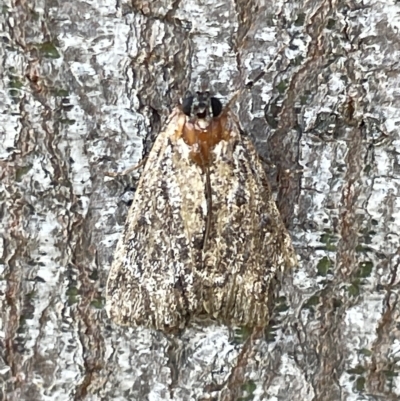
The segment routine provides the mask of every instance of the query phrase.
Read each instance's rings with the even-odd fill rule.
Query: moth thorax
[[[210,96],[208,92],[202,93],[198,91],[195,95],[186,97],[183,102],[182,106],[182,110],[186,117],[186,121],[183,127],[182,133],[182,137],[187,145],[191,147],[190,155],[193,161],[203,167],[211,164],[211,151],[220,141],[229,137],[228,133],[225,128],[227,117],[225,112],[222,112],[222,103],[216,98]]]

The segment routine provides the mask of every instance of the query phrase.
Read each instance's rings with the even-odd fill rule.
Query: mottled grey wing
[[[123,233],[118,243],[108,280],[106,292],[107,300],[106,308],[110,317],[120,325],[141,325],[166,330],[183,327],[197,305],[196,291],[193,287],[194,281],[193,271],[194,265],[201,257],[202,234],[204,230],[205,199],[203,178],[199,167],[190,162],[186,147],[182,140],[177,143],[173,139],[181,124],[179,109],[174,111],[164,131],[160,133],[151,151],[137,189],[133,203],[127,217]]]
[[[273,289],[277,272],[296,265],[296,258],[289,235],[282,222],[279,212],[271,195],[265,171],[251,142],[240,135],[238,126],[231,116],[227,123],[231,133],[231,141],[221,141],[214,149],[214,162],[210,169],[213,206],[212,211],[212,223],[203,271],[199,273],[202,284],[202,295],[204,312],[219,320],[231,325],[263,326],[268,324],[271,306]]]

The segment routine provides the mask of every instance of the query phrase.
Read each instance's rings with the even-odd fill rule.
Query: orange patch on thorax
[[[223,113],[219,116],[211,119],[209,123],[204,127],[202,127],[197,120],[191,121],[187,120],[183,126],[182,133],[182,137],[186,144],[191,147],[190,156],[193,161],[202,167],[208,166],[211,162],[211,150],[222,140],[228,140],[230,136],[229,132],[226,128],[227,117],[226,113]]]

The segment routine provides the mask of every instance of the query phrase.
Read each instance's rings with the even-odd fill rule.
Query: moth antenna
[[[238,96],[239,96],[243,89],[241,88],[242,89],[237,89],[231,98],[228,102],[225,107],[228,109],[230,109],[231,104],[233,104],[236,100]]]
[[[146,155],[140,162],[135,165],[131,166],[124,170],[120,172],[105,172],[105,175],[111,177],[118,177],[127,175],[145,165],[148,157]]]
[[[269,64],[262,69],[256,77],[242,88],[237,89],[232,96],[225,107],[230,108],[231,104],[233,104],[237,99],[240,94],[247,89],[252,89],[253,86],[262,78],[275,62],[278,58],[279,55],[284,48],[284,46],[282,46],[277,53],[275,57],[271,60]]]

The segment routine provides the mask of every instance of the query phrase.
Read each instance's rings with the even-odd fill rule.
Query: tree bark
[[[398,155],[400,114],[399,70],[400,50],[399,23],[400,5],[393,1],[214,1],[210,0],[102,1],[3,1],[0,16],[0,76],[0,378],[0,398],[6,400],[322,400],[396,400],[400,397],[399,364],[399,281],[397,274],[400,250],[399,223],[400,164]],[[261,156],[265,159],[279,208],[299,254],[299,266],[285,277],[269,329],[250,332],[218,326],[188,328],[179,337],[148,330],[120,328],[110,322],[104,310],[104,289],[112,257],[139,174],[112,179],[105,174],[110,171],[120,171],[137,163],[147,154],[166,117],[188,88],[195,86],[208,89],[227,103],[238,93],[232,105],[245,132],[252,137]]]

